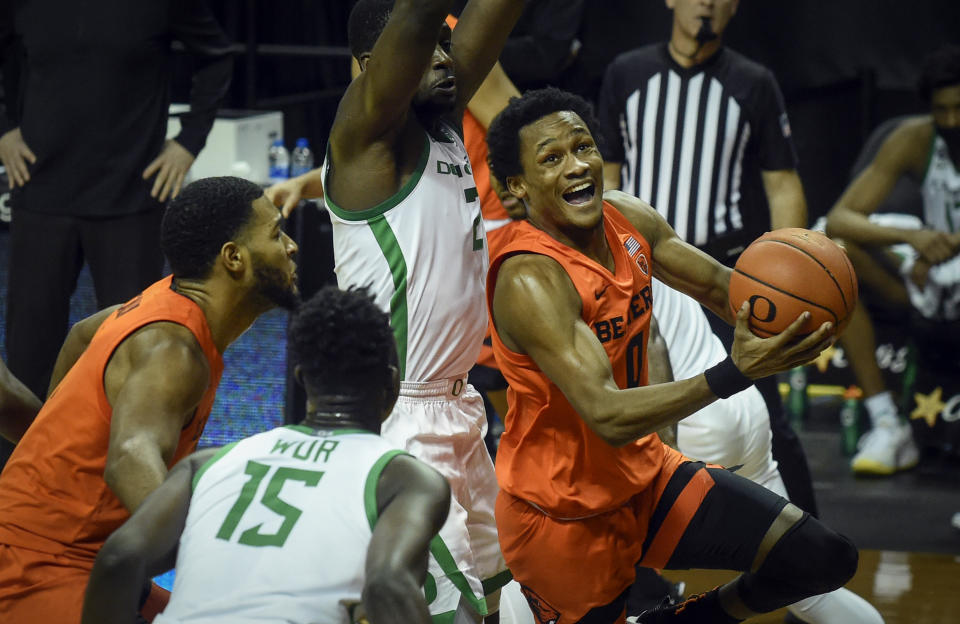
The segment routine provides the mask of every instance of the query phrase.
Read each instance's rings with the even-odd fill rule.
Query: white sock
[[[804,622],[811,624],[884,624],[883,618],[873,606],[861,597],[842,587],[832,592],[810,597],[788,606],[789,611]]]
[[[885,391],[865,399],[864,404],[874,427],[893,427],[899,425],[899,416],[890,391]]]

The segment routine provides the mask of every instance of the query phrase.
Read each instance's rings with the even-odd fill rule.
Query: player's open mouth
[[[595,185],[591,182],[585,182],[570,189],[562,194],[563,199],[568,203],[572,205],[580,205],[585,204],[591,201],[595,194]]]
[[[434,84],[434,89],[442,93],[447,94],[452,94],[456,93],[456,80],[453,76],[441,80]]]

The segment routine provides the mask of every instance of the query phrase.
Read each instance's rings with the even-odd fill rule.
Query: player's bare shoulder
[[[900,171],[907,171],[918,177],[922,177],[929,158],[931,146],[934,136],[934,126],[932,116],[928,115],[919,115],[906,118],[894,129],[886,139],[877,157],[894,161]]]
[[[164,321],[147,324],[130,335],[115,349],[104,374],[104,384],[109,398],[134,372],[165,375],[174,380],[185,396],[201,396],[209,384],[210,365],[199,342],[190,329],[177,323]],[[177,371],[171,376],[170,371]]]
[[[655,209],[648,203],[630,194],[617,190],[604,191],[603,199],[612,205],[631,222],[634,227],[650,242],[656,240],[662,219]]]

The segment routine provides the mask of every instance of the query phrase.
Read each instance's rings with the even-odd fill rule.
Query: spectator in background
[[[940,349],[955,331],[960,317],[960,175],[960,46],[946,46],[931,54],[923,64],[920,82],[921,95],[930,103],[930,113],[905,119],[886,139],[868,166],[852,181],[827,217],[827,233],[843,240],[865,295],[872,301],[890,305],[901,310],[911,310],[912,318],[933,329]],[[861,439],[861,445],[851,464],[854,473],[885,475],[916,465],[920,457],[907,422],[902,418],[886,385],[875,357],[876,343],[872,320],[861,303],[841,340],[865,398],[873,429]],[[873,215],[902,175],[912,176],[920,186],[923,203],[922,219],[896,214]]]
[[[178,0],[147,3],[69,2],[62,0],[4,3],[0,16],[0,49],[6,98],[6,116],[0,118],[0,156],[14,190],[10,253],[10,277],[6,313],[6,345],[10,370],[38,396],[44,396],[54,361],[67,329],[70,298],[85,260],[91,269],[98,309],[128,300],[161,276],[163,264],[159,238],[163,202],[177,195],[196,155],[200,152],[230,83],[232,68],[229,42],[204,3]],[[171,40],[181,41],[195,59],[189,113],[181,116],[182,130],[175,139],[165,140],[171,80]]]
[[[620,55],[607,70],[599,99],[599,117],[603,138],[604,188],[620,189],[650,203],[669,221],[679,236],[724,263],[732,265],[746,245],[766,230],[787,227],[807,227],[807,208],[801,183],[796,170],[797,159],[781,94],[771,71],[722,45],[722,36],[738,5],[736,0],[702,3],[695,0],[666,0],[667,7],[674,10],[670,42],[651,45]],[[770,413],[774,455],[791,501],[806,511],[817,514],[812,484],[804,451],[786,419],[774,377],[757,382]],[[729,350],[733,337],[732,328],[707,314],[714,331]]]

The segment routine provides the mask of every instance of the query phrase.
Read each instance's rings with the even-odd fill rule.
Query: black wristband
[[[729,354],[724,360],[704,372],[705,379],[710,389],[717,397],[725,399],[753,385],[753,380],[742,373],[733,361]]]

